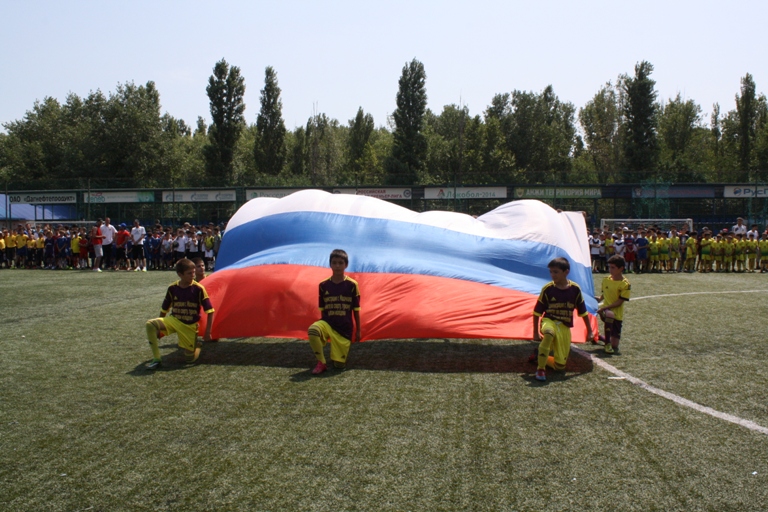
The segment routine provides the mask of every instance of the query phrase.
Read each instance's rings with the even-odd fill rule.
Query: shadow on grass
[[[352,345],[347,371],[359,370],[434,373],[517,373],[534,385],[546,384],[534,380],[535,364],[527,362],[534,345],[530,343],[507,344],[483,343],[472,341],[439,339],[435,340],[388,340],[370,341]],[[303,340],[270,340],[241,338],[213,343],[205,343],[198,364],[298,368],[303,370],[291,376],[292,381],[301,382],[315,377],[309,372],[316,362],[307,342]],[[592,360],[572,351],[565,372],[553,372],[548,369],[548,381],[561,381],[593,371]],[[181,350],[163,357],[163,370],[188,368]],[[130,374],[137,375],[152,374],[141,364]],[[331,378],[344,372],[330,369],[319,377]],[[176,345],[165,345],[170,349]]]
[[[150,370],[145,366],[152,360],[149,359],[136,365],[132,370],[126,374],[139,377],[149,376],[159,372],[185,370],[193,367],[199,364],[200,360],[194,363],[187,363],[184,351],[175,345],[166,345],[159,348],[176,348],[176,351],[162,357],[162,366],[154,370]]]

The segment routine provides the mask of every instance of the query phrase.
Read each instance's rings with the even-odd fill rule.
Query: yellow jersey
[[[615,302],[620,299],[622,301],[620,306],[612,309],[616,320],[623,321],[623,313],[624,303],[630,299],[631,286],[628,280],[624,276],[621,280],[615,281],[609,275],[603,279],[601,288],[603,299],[603,304],[607,305]]]

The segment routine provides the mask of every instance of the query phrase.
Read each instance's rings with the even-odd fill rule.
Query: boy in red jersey
[[[570,330],[573,326],[573,310],[575,309],[584,320],[587,331],[587,339],[592,340],[594,336],[580,288],[577,284],[567,279],[570,268],[570,263],[566,258],[558,257],[549,262],[548,267],[552,281],[543,287],[533,312],[533,339],[540,342],[538,349],[536,380],[546,381],[546,373],[545,369],[548,363],[556,370],[564,370],[570,349],[571,335]],[[554,351],[554,356],[550,362],[550,350]]]
[[[178,261],[175,267],[179,280],[169,286],[162,305],[160,317],[146,321],[146,327],[147,337],[153,353],[153,359],[146,367],[153,370],[161,367],[161,359],[158,344],[159,335],[167,335],[175,332],[178,336],[178,346],[185,351],[187,363],[195,362],[199,357],[202,345],[196,341],[198,324],[201,306],[208,315],[206,329],[203,339],[207,341],[211,341],[211,333],[214,317],[214,310],[204,286],[194,280],[195,272],[195,266],[193,262],[185,258]],[[171,316],[166,316],[171,309]]]
[[[323,349],[326,343],[331,342],[331,351],[330,356],[335,368],[344,369],[351,343],[360,341],[361,336],[360,319],[360,299],[358,283],[344,274],[348,264],[348,256],[346,252],[339,249],[334,249],[330,256],[331,277],[321,282],[319,286],[319,308],[321,312],[321,319],[313,323],[308,329],[309,343],[317,359],[317,364],[311,372],[316,375],[326,371],[327,367]]]

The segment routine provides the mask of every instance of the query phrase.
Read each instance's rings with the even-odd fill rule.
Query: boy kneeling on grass
[[[317,363],[311,374],[317,375],[326,371],[327,367],[323,349],[326,343],[330,340],[331,346],[330,356],[335,368],[342,369],[346,368],[346,363],[351,343],[360,341],[361,336],[360,317],[360,297],[358,283],[344,274],[348,264],[348,256],[346,252],[340,249],[336,249],[331,252],[330,259],[330,266],[332,270],[332,276],[319,283],[319,308],[321,312],[321,319],[313,323],[308,330],[309,343],[317,359]],[[353,335],[353,316],[355,330]]]
[[[203,339],[211,342],[211,332],[214,316],[214,309],[203,285],[195,281],[195,264],[188,259],[184,258],[176,263],[175,268],[179,280],[170,285],[162,305],[160,317],[146,321],[147,337],[153,353],[153,359],[146,367],[153,370],[161,367],[161,359],[158,344],[158,338],[175,332],[178,336],[178,346],[184,350],[187,363],[193,363],[198,359],[201,351],[202,344],[196,341],[201,306],[208,315],[206,329]],[[166,316],[170,310],[170,316]]]
[[[573,310],[575,309],[584,320],[587,331],[587,339],[592,340],[594,336],[580,288],[577,284],[567,279],[570,268],[570,263],[566,258],[558,257],[549,262],[548,267],[552,281],[543,287],[533,312],[533,340],[540,343],[538,348],[536,380],[546,381],[546,368],[548,364],[558,371],[564,370],[570,350],[571,336],[570,330],[573,326]],[[550,357],[550,351],[554,353],[554,357]]]

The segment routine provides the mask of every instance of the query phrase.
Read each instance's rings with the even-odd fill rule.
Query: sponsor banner
[[[267,198],[282,198],[294,193],[304,189],[292,188],[294,189],[246,189],[246,201],[256,198],[266,197]]]
[[[456,199],[498,199],[507,198],[507,187],[425,187],[425,199],[454,199],[454,192]]]
[[[9,203],[14,204],[65,204],[76,203],[76,192],[62,192],[40,193],[25,193],[9,193],[7,197]]]
[[[208,190],[186,191],[162,191],[163,202],[234,202],[236,199],[236,193],[234,189],[229,190]]]
[[[768,197],[768,186],[742,185],[738,185],[734,186],[724,186],[724,197],[729,198],[738,198],[742,197],[751,198]]]
[[[714,187],[710,186],[662,187],[655,189],[652,185],[647,187],[632,187],[632,197],[636,199],[642,199],[691,198],[712,198],[715,196]]]
[[[151,191],[118,191],[116,192],[92,192],[84,194],[84,203],[149,203],[155,201],[155,194]]]
[[[598,199],[602,197],[602,189],[599,187],[516,187],[514,193],[515,199],[543,199],[566,198],[577,198]]]
[[[384,200],[396,200],[411,199],[412,195],[412,191],[411,188],[391,188],[384,187],[380,188],[338,188],[333,190],[333,194],[348,194],[359,195],[376,198]]]

